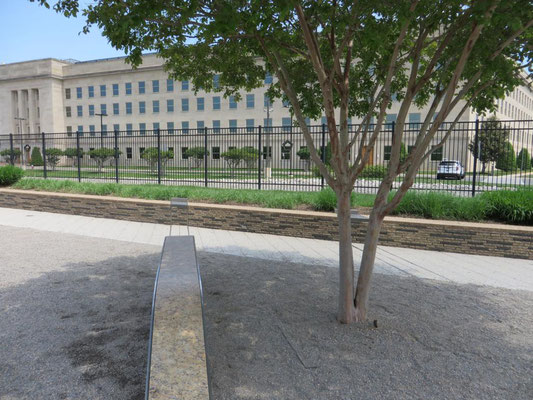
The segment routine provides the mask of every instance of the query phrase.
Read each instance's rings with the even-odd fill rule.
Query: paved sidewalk
[[[391,275],[410,276],[464,284],[472,284],[533,291],[533,261],[495,257],[467,255],[460,254],[379,246],[377,255],[375,272]],[[188,232],[195,237],[197,248],[202,251],[272,260],[336,267],[338,263],[338,242],[308,239],[190,227]],[[67,233],[91,237],[162,246],[165,235],[187,235],[188,229],[184,226],[155,224],[30,211],[16,209],[0,208],[0,225],[6,226],[31,228],[43,231]],[[357,243],[353,245],[354,259],[357,265],[362,253],[362,244]]]

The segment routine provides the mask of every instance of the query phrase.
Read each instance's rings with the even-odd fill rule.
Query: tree
[[[88,154],[91,158],[95,159],[98,166],[98,172],[100,173],[106,161],[111,158],[115,157],[115,149],[102,147],[104,148],[102,148],[94,149],[89,151]],[[119,151],[118,151],[118,155],[119,155],[123,152]],[[74,149],[75,151],[75,155],[76,153],[76,149]]]
[[[64,151],[64,155],[68,158],[73,160],[74,167],[75,166],[77,166],[78,160],[78,151],[79,153],[79,158],[81,159],[85,153],[80,147],[79,151],[77,148],[68,148]]]
[[[245,163],[247,168],[250,169],[254,168],[257,161],[259,159],[260,153],[256,148],[250,146],[246,146],[241,149],[242,151],[242,159]]]
[[[210,155],[210,152],[203,147],[192,147],[194,148],[187,149],[185,153],[186,156],[194,159],[195,167],[198,168],[201,166],[205,154]]]
[[[150,167],[151,173],[156,173],[158,169],[158,158],[159,160],[158,151],[158,147],[150,147],[145,149],[141,155],[141,159],[147,161]],[[161,150],[161,174],[164,175],[166,167],[168,160],[174,158],[174,154],[172,150],[165,150],[167,151]]]
[[[231,178],[234,178],[235,172],[235,170],[243,159],[244,159],[243,149],[233,148],[221,154],[221,157],[227,162],[229,169],[230,167]]]
[[[469,149],[472,153],[482,164],[482,169],[481,174],[485,173],[487,163],[497,161],[497,160],[505,149],[505,143],[509,136],[509,132],[507,128],[500,123],[494,116],[483,122],[478,132],[478,144],[476,150],[475,138],[472,139],[468,146]]]
[[[531,157],[529,153],[527,148],[522,148],[518,155],[516,162],[517,162],[517,168],[521,170],[530,170],[532,166],[531,159]]]
[[[1,151],[0,152],[0,156],[2,156],[3,157],[5,162],[7,163],[11,163],[11,160],[13,156],[13,160],[21,156],[21,154],[22,154],[20,149],[13,149],[13,151],[10,149],[5,149]]]
[[[271,72],[278,79],[268,90],[269,99],[282,98],[289,102],[291,111],[303,133],[313,161],[337,196],[340,269],[338,320],[347,323],[366,319],[370,285],[379,235],[384,218],[396,207],[412,184],[420,166],[435,150],[442,147],[465,110],[472,106],[477,112],[494,111],[494,98],[501,97],[520,83],[520,72],[532,66],[533,52],[533,6],[529,0],[446,1],[420,0],[375,1],[371,0],[322,2],[289,0],[276,2],[227,0],[218,2],[191,2],[183,0],[119,1],[98,0],[84,10],[89,25],[97,24],[114,47],[126,50],[130,62],[137,66],[142,60],[142,50],[157,51],[165,61],[167,69],[175,79],[190,79],[195,86],[240,97],[239,92],[261,87],[266,73]],[[399,102],[389,168],[381,184],[369,219],[359,274],[355,288],[351,236],[350,197],[355,182],[369,161],[371,151],[380,135],[393,95]],[[400,146],[404,133],[405,121],[412,105],[427,106],[427,116],[420,124],[412,150],[404,162],[400,162]],[[317,119],[322,115],[326,117],[328,137],[331,144],[331,173],[321,160],[314,140],[305,122],[306,117]],[[76,0],[61,0],[55,4],[56,11],[75,16],[79,8]],[[442,140],[433,144],[437,130],[455,109],[454,118]],[[362,122],[350,136],[348,131],[349,117],[358,117]],[[400,177],[398,190],[389,197],[392,183]],[[217,85],[212,79],[218,74]]]
[[[516,156],[513,145],[508,141],[504,143],[504,144],[497,160],[496,161],[496,168],[507,172],[512,171],[516,169]]]
[[[36,166],[43,166],[44,164],[41,152],[39,147],[33,147],[31,155],[31,165]]]
[[[52,170],[55,170],[56,167],[59,162],[60,158],[64,155],[64,153],[61,149],[55,148],[48,148],[45,150],[45,154],[46,160],[48,165],[52,166]]]

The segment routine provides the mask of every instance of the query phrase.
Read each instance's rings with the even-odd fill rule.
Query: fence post
[[[10,133],[9,135],[10,145],[10,162],[13,167],[14,165],[14,147],[13,134]]]
[[[325,160],[326,156],[325,151],[325,125],[323,122],[322,127],[322,133],[321,152],[321,158],[323,163],[325,164]],[[321,188],[324,189],[324,178],[321,173]]]
[[[45,136],[45,132],[42,132],[42,139],[43,157],[43,169],[44,179],[47,179],[47,168],[46,149]]]
[[[81,182],[81,156],[80,139],[80,135],[79,131],[76,131],[76,146],[77,152],[76,150],[77,163],[78,177],[78,181]]]
[[[479,120],[480,119],[476,118],[475,124],[475,128],[474,149],[474,162],[473,167],[472,188],[472,197],[475,197],[476,187],[476,177],[477,161],[479,154],[478,144]]]
[[[261,190],[261,172],[262,164],[261,166],[262,150],[262,140],[261,129],[261,125],[259,125],[258,128],[258,177],[258,190]]]
[[[115,156],[115,167],[116,183],[119,183],[119,158],[118,139],[118,131],[116,128],[114,131],[114,136]]]
[[[157,136],[157,140],[158,160],[158,184],[161,184],[161,148],[160,131],[158,128],[156,131]]]
[[[208,187],[208,157],[207,138],[208,128],[204,126],[204,183],[205,187]]]

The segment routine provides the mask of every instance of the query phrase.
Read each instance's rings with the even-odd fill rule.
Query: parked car
[[[455,179],[460,180],[465,177],[465,169],[459,161],[453,160],[444,160],[439,163],[437,173],[437,179]]]

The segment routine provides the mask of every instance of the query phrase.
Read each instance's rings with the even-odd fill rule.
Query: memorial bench
[[[208,379],[204,337],[202,284],[197,261],[194,236],[169,236],[165,238],[154,288],[146,384],[145,400],[180,399],[210,399],[210,387]]]

